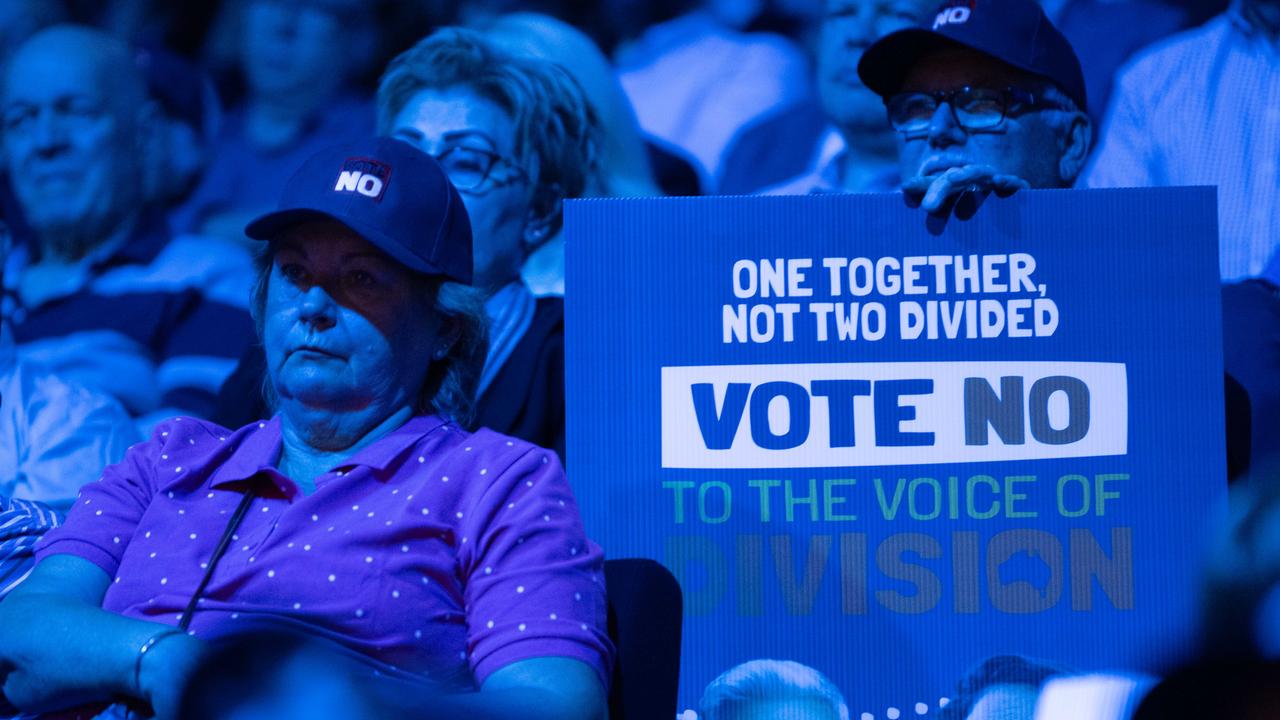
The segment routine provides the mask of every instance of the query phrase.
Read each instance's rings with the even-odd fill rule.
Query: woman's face
[[[445,154],[453,148],[483,153],[498,158],[485,181],[472,188],[450,175],[458,187],[470,219],[473,236],[474,286],[488,290],[496,289],[516,279],[526,257],[525,230],[534,216],[531,203],[538,169],[515,155],[516,130],[513,119],[499,106],[464,87],[454,87],[443,90],[424,89],[408,101],[392,121],[391,134],[442,160],[442,165],[449,173],[452,164]]]
[[[269,276],[263,320],[263,339],[269,374],[284,413],[301,406],[310,412],[352,413],[359,412],[389,413],[414,403],[440,335],[441,323],[415,282],[413,274],[339,222],[320,220],[298,224],[275,241],[275,255]]]

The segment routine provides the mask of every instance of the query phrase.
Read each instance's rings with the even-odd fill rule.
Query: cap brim
[[[898,93],[908,73],[919,59],[941,47],[968,47],[979,52],[987,53],[985,49],[971,46],[936,32],[921,28],[907,28],[889,34],[876,41],[865,51],[858,64],[857,72],[864,85],[884,98]]]
[[[346,227],[412,271],[428,275],[450,275],[443,270],[415,255],[377,230],[325,210],[302,207],[275,211],[262,215],[245,226],[244,233],[250,238],[262,241],[276,240],[282,232],[303,222],[319,220],[331,220]]]
[[[907,28],[885,36],[871,45],[864,53],[858,64],[857,72],[864,85],[881,96],[886,98],[899,92],[908,73],[921,58],[941,48],[952,47],[966,48],[991,57],[1005,64],[1036,76],[1041,76],[1041,72],[1020,63],[1011,61],[987,48],[977,44],[967,42],[924,28]]]

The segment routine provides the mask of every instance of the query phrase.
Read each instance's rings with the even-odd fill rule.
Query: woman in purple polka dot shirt
[[[81,492],[63,528],[49,533],[38,547],[33,576],[0,606],[0,671],[7,699],[24,710],[48,712],[119,700],[173,717],[182,687],[213,640],[249,630],[284,629],[319,638],[389,681],[427,681],[450,692],[429,702],[452,717],[604,718],[613,650],[606,633],[601,551],[585,537],[576,506],[555,453],[487,430],[463,431],[485,353],[483,310],[473,294],[471,228],[459,195],[433,158],[402,141],[384,138],[326,150],[311,158],[287,185],[279,210],[252,222],[245,233],[266,243],[252,305],[266,354],[275,417],[232,431],[192,418],[172,418]]]

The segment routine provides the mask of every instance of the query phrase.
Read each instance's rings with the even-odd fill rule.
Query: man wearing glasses
[[[922,26],[893,32],[869,47],[857,67],[862,81],[885,100],[890,122],[897,134],[903,192],[930,212],[945,212],[965,192],[1009,194],[1021,188],[1070,188],[1084,166],[1091,140],[1091,125],[1086,111],[1086,93],[1080,63],[1072,47],[1033,0],[952,0],[943,4]]]

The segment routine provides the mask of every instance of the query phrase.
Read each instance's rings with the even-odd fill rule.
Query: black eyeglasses
[[[1000,126],[1004,119],[1014,113],[1045,107],[1061,108],[1061,106],[1048,101],[1041,95],[1016,87],[1008,87],[1001,89],[964,87],[954,90],[928,93],[924,92],[900,93],[889,98],[885,101],[889,120],[894,129],[907,136],[927,134],[934,114],[941,103],[946,102],[956,123],[966,131],[990,131]]]
[[[510,167],[519,179],[528,181],[527,173],[513,160],[495,152],[473,147],[459,146],[448,146],[439,153],[433,155],[456,188],[462,192],[474,192],[480,189],[490,177],[494,169],[500,165]]]

